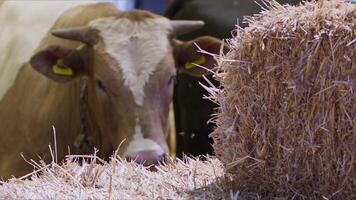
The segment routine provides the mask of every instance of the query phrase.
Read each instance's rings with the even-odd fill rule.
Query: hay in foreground
[[[217,182],[224,174],[221,164],[216,158],[209,158],[205,161],[195,159],[187,158],[186,162],[179,161],[170,163],[165,166],[158,166],[156,172],[151,171],[141,166],[118,159],[114,159],[109,163],[104,162],[94,156],[87,156],[92,161],[80,164],[72,158],[63,165],[59,165],[55,163],[47,165],[43,164],[39,173],[34,173],[25,180],[15,179],[3,183],[0,187],[0,199],[210,199],[221,198],[227,194],[220,189]]]
[[[266,1],[267,9],[259,14],[248,18],[249,27],[245,29],[237,29],[234,37],[228,42],[232,51],[220,59],[220,72],[216,75],[222,86],[222,90],[211,89],[212,97],[221,107],[216,117],[217,128],[211,135],[214,139],[214,147],[216,155],[222,162],[227,171],[234,176],[236,189],[244,191],[256,192],[266,197],[287,197],[297,199],[356,199],[356,4],[334,0],[330,1],[306,2],[297,7],[283,6],[274,1]]]

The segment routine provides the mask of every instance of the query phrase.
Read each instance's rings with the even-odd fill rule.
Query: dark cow
[[[176,35],[183,34],[202,27],[204,23],[200,21],[173,21],[146,11],[134,10],[120,13],[112,4],[103,3],[78,6],[63,13],[50,30],[51,34],[45,36],[29,62],[23,65],[17,75],[16,79],[0,101],[0,131],[1,136],[0,155],[0,176],[21,175],[32,170],[19,155],[22,151],[25,157],[33,158],[37,156],[49,158],[48,144],[54,141],[52,125],[56,128],[57,149],[58,159],[63,159],[69,148],[75,153],[91,153],[94,146],[99,149],[101,156],[107,159],[118,146],[120,155],[145,165],[157,164],[169,150],[166,143],[168,113],[173,91],[173,85],[176,74],[181,72],[196,76],[209,73],[205,70],[194,66],[191,62],[204,60],[204,67],[213,68],[216,62],[212,57],[199,55],[195,43],[209,52],[218,53],[221,47],[220,40],[210,37],[200,37],[188,42],[182,42],[174,39]]]

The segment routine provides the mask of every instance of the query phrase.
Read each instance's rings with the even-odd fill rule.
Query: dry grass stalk
[[[210,96],[221,106],[214,120],[217,124],[217,128],[211,135],[215,140],[214,148],[217,156],[224,164],[228,172],[234,175],[237,190],[256,192],[267,197],[287,197],[298,199],[349,199],[356,198],[356,4],[346,3],[342,1],[332,0],[333,1],[307,2],[297,7],[283,6],[274,1],[264,1],[267,9],[259,14],[245,19],[250,25],[245,29],[237,28],[234,37],[227,41],[232,50],[220,60],[220,72],[215,75],[222,84],[222,89]]]
[[[229,193],[232,199],[243,197],[240,193],[231,191],[232,189],[229,185],[229,179],[224,177],[225,174],[221,164],[216,158],[210,157],[205,157],[205,162],[197,158],[185,158],[184,162],[178,159],[168,158],[166,164],[155,167],[156,171],[152,171],[150,167],[146,168],[133,162],[129,162],[123,159],[118,156],[118,150],[124,141],[122,141],[108,163],[97,156],[98,150],[94,149],[93,155],[67,155],[65,161],[61,165],[57,163],[57,157],[56,144],[53,152],[51,145],[49,149],[53,161],[48,165],[40,158],[39,163],[32,159],[27,159],[22,155],[25,164],[29,164],[35,168],[33,172],[19,178],[14,178],[7,181],[0,181],[0,199],[158,199],[197,199],[206,198],[211,199],[228,197]],[[53,128],[54,139],[56,137],[55,128]]]
[[[113,157],[109,163],[97,159],[96,155],[88,156],[89,155],[81,156],[70,155],[64,164],[60,165],[54,162],[48,165],[42,167],[37,163],[39,170],[21,179],[15,179],[5,182],[1,182],[0,191],[0,199],[198,199],[204,198],[207,199],[222,198],[227,192],[220,192],[218,188],[223,186],[218,182],[224,175],[223,169],[221,163],[215,158],[207,158],[205,162],[198,159],[187,158],[185,162],[179,160],[175,161],[171,160],[169,164],[157,167],[157,172],[151,171],[137,164],[128,162],[117,157]]]

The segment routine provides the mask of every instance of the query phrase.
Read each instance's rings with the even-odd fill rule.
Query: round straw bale
[[[305,2],[297,7],[281,5],[274,1],[264,1],[266,7],[261,13],[245,19],[249,24],[248,28],[236,30],[232,39],[227,40],[232,51],[220,58],[220,69],[216,76],[223,88],[211,96],[220,106],[215,118],[217,128],[211,135],[214,140],[214,149],[217,156],[224,164],[226,171],[234,176],[236,188],[243,191],[256,192],[264,196],[275,197],[297,197],[294,199],[349,199],[356,198],[356,4],[335,0],[331,1]]]

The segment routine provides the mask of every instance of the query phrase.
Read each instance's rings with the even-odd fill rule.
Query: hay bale
[[[222,89],[211,96],[220,106],[216,118],[217,128],[211,135],[214,140],[215,153],[229,173],[233,174],[237,189],[245,191],[255,192],[268,197],[293,197],[312,199],[349,199],[356,198],[356,5],[335,0],[331,1],[305,2],[297,7],[283,6],[274,1],[266,1],[267,8],[259,14],[246,18],[250,26],[245,29],[237,29],[233,38],[228,41],[232,51],[219,60],[221,70],[216,76],[222,85]]]
[[[110,163],[103,161],[95,156],[68,156],[69,158],[67,162],[61,165],[55,163],[45,164],[34,164],[40,169],[36,172],[19,179],[14,179],[4,182],[0,182],[0,199],[204,199],[211,199],[222,198],[226,192],[221,192],[217,182],[224,174],[221,163],[215,158],[208,157],[205,161],[187,158],[185,162],[179,160],[164,166],[157,167],[157,171],[151,171],[142,166],[116,158],[112,159]],[[82,159],[85,157],[90,162],[79,163],[77,158]]]

